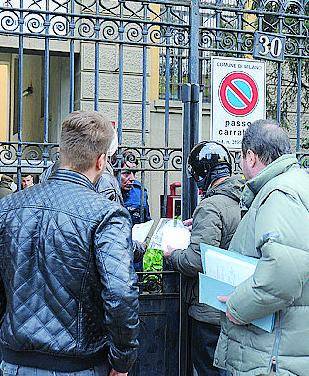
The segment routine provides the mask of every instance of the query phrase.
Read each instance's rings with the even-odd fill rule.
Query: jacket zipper
[[[282,311],[280,311],[276,314],[278,314],[278,325],[276,325],[276,329],[275,340],[272,354],[271,361],[271,367],[274,368],[275,366],[277,372],[278,370],[278,354],[281,337],[281,325],[282,315]]]

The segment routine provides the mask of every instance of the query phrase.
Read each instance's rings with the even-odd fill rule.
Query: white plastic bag
[[[182,221],[178,220],[167,219],[163,218],[160,221],[151,239],[149,244],[149,248],[162,250],[164,252],[167,248],[169,246],[175,249],[186,249],[190,242],[190,231],[183,225]]]

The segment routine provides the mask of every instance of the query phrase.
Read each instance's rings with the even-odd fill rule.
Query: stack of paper
[[[220,302],[217,298],[218,296],[229,295],[234,291],[236,286],[243,282],[254,274],[258,260],[254,258],[245,256],[235,252],[228,251],[215,247],[204,244],[201,244],[201,251],[203,270],[205,274],[199,273],[199,299],[200,303],[204,303],[220,310],[226,313],[226,304]],[[266,331],[271,332],[274,326],[274,315],[253,321],[252,324]]]

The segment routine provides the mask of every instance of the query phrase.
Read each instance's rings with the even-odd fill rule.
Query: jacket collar
[[[277,176],[287,171],[289,168],[298,164],[297,158],[292,154],[287,154],[280,157],[276,160],[267,166],[257,175],[254,178],[247,182],[244,190],[242,196],[242,203],[245,207],[249,208],[251,205],[255,197],[265,184]]]
[[[11,183],[10,183],[6,181],[1,181],[0,184],[0,188],[3,188],[11,190]]]
[[[205,193],[203,198],[207,198],[216,195],[224,195],[231,198],[236,201],[239,202],[241,197],[243,187],[244,187],[245,182],[243,178],[238,176],[231,176],[233,177],[229,177],[219,184],[214,187],[209,188]]]
[[[58,169],[53,175],[49,177],[49,180],[55,180],[68,181],[74,183],[79,184],[93,190],[95,190],[95,186],[94,185],[86,176],[81,173],[72,170],[64,169]]]

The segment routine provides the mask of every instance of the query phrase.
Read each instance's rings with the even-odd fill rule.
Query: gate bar
[[[278,62],[278,73],[277,92],[277,113],[276,118],[279,124],[281,125],[281,103],[282,85],[282,63],[280,62]],[[279,16],[279,34],[283,33],[282,32],[283,17],[281,16]]]
[[[141,133],[142,139],[142,146],[140,163],[141,167],[141,187],[140,208],[140,212],[141,222],[144,222],[145,212],[144,208],[145,194],[145,151],[144,147],[146,146],[146,136],[147,114],[147,82],[147,49],[146,45],[143,45],[142,62],[142,67],[143,65],[142,72],[143,75],[142,82],[142,135]],[[147,32],[148,32],[146,23],[143,26],[143,42],[146,43],[147,41]],[[144,19],[147,19],[147,7],[144,3],[143,15]]]
[[[300,152],[301,146],[301,142],[300,144],[301,138],[301,122],[302,102],[302,60],[298,58],[297,73],[297,108],[296,129],[296,153]]]
[[[17,103],[18,111],[18,122],[17,127],[18,137],[17,160],[17,186],[19,191],[21,188],[21,182],[22,178],[21,175],[22,153],[22,143],[23,113],[23,74],[24,60],[23,62],[24,56],[24,38],[23,34],[24,22],[24,15],[22,10],[20,12],[19,25],[19,29],[20,33],[19,38],[18,66],[18,105]],[[23,4],[23,0],[20,0],[20,8],[23,9],[24,5]]]
[[[69,111],[70,113],[74,111],[75,91],[75,81],[74,83],[75,75],[74,73],[75,69],[75,62],[74,49],[75,51],[74,42],[75,44],[74,35],[75,25],[74,16],[70,16],[70,34],[71,38],[70,43],[70,96]],[[74,8],[74,1],[71,1],[70,4],[71,9],[71,13],[74,14],[75,9]]]
[[[98,18],[97,17],[95,24],[95,40],[96,38],[95,45],[95,74],[94,103],[94,110],[98,112],[99,102],[99,46],[100,48],[99,42],[100,22]],[[96,3],[96,15],[98,16],[100,11],[99,6],[99,2],[100,1],[96,0],[95,5]]]
[[[182,188],[182,219],[184,220],[190,218],[191,213],[191,209],[189,205],[190,199],[190,183],[187,174],[187,158],[190,152],[190,143],[187,141],[191,139],[190,138],[191,126],[190,128],[191,112],[191,84],[183,84],[182,87],[182,92],[183,114],[183,165]]]
[[[50,41],[49,37],[50,23],[49,4],[49,0],[46,0],[46,10],[47,10],[45,22],[45,42],[44,65],[44,121],[43,125],[44,131],[44,148],[42,158],[43,156],[43,161],[44,167],[47,167],[48,157],[48,149],[46,145],[48,143],[49,135],[49,102],[50,80]]]
[[[165,68],[165,108],[164,125],[165,129],[164,140],[165,145],[164,156],[164,181],[163,200],[163,204],[162,211],[163,217],[166,217],[168,188],[168,171],[167,173],[169,157],[168,151],[169,145],[170,120],[170,92],[171,64],[171,50],[169,46],[171,39],[171,30],[170,26],[171,18],[171,6],[166,5],[167,13],[167,21],[168,25],[166,29],[166,41],[168,46],[166,47]]]
[[[183,152],[182,185],[182,219],[187,219],[191,217],[190,198],[190,180],[187,175],[187,157],[190,151],[190,133],[191,129],[190,125],[191,115],[191,84],[183,84],[182,89],[183,115]],[[188,319],[188,308],[185,302],[184,296],[185,278],[180,274],[180,318],[179,341],[180,346],[179,357],[179,376],[191,375],[187,368],[188,368],[190,362],[188,358],[189,356],[189,342]]]

